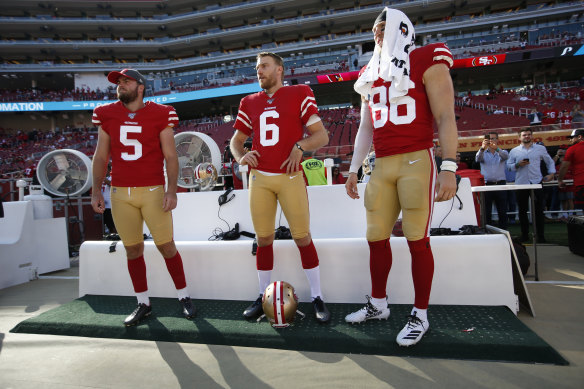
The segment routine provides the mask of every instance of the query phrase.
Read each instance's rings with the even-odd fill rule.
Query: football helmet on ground
[[[284,281],[277,281],[270,284],[266,289],[263,296],[262,305],[264,313],[273,327],[278,328],[284,328],[289,326],[294,320],[298,305],[298,299],[292,285]]]

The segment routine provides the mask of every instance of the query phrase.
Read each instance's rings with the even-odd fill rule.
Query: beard
[[[271,88],[278,83],[273,75],[260,80],[259,79],[260,86],[262,89],[267,90]]]
[[[131,90],[127,90],[123,92],[121,92],[118,90],[117,94],[118,98],[122,103],[127,104],[128,104],[134,101],[138,98],[138,85],[135,89]]]

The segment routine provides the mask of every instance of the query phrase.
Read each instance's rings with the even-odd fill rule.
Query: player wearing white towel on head
[[[355,84],[355,90],[362,95],[361,123],[355,142],[355,149],[346,186],[347,194],[352,198],[357,198],[357,170],[373,143],[376,154],[376,164],[366,188],[364,200],[367,218],[367,238],[370,249],[370,272],[372,284],[371,297],[363,308],[346,316],[346,322],[357,323],[372,319],[387,319],[390,313],[386,295],[387,281],[392,262],[390,236],[397,217],[402,212],[402,225],[412,258],[412,274],[415,292],[414,306],[405,326],[396,339],[400,346],[416,345],[429,328],[427,313],[434,269],[434,261],[430,245],[429,232],[434,201],[450,200],[456,194],[456,165],[457,131],[454,112],[454,93],[449,70],[453,63],[452,55],[444,44],[432,44],[416,49],[414,45],[414,29],[409,19],[401,11],[385,8],[376,20],[373,29],[376,46],[373,57]],[[433,120],[436,120],[443,157],[441,172],[437,174],[433,152]]]

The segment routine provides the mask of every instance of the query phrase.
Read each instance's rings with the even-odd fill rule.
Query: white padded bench
[[[217,226],[225,231],[240,223],[240,230],[253,232],[248,203],[247,190],[236,190],[234,199],[221,207],[220,216],[229,223],[229,227],[218,218],[218,197],[224,192],[179,193],[177,209],[173,211],[175,240],[183,259],[189,290],[193,298],[242,300],[251,301],[258,295],[257,275],[251,239],[243,237],[235,241],[207,241]],[[308,187],[311,217],[311,231],[320,259],[322,286],[325,301],[344,303],[365,302],[365,295],[370,293],[369,261],[368,246],[365,237],[366,224],[363,200],[365,184],[359,184],[360,200],[352,200],[347,196],[343,185]],[[471,235],[467,236],[434,236],[431,240],[435,261],[435,272],[430,303],[458,305],[506,305],[516,314],[518,307],[517,297],[514,293],[509,242],[504,235]],[[80,248],[80,296],[87,294],[112,295],[134,295],[121,242],[114,253],[109,253],[110,241],[87,241]],[[388,283],[389,303],[400,304],[412,304],[414,296],[411,274],[411,259],[405,237],[392,237],[393,264]],[[301,266],[298,250],[292,240],[276,240],[274,244],[275,262],[272,279],[289,281],[294,287],[301,301],[310,301],[309,286]],[[477,225],[469,179],[463,178],[458,194],[465,206],[460,211],[458,199],[435,205],[432,226],[458,229],[463,225]],[[163,260],[152,241],[145,241],[145,256],[150,296],[175,298],[176,294]],[[288,224],[282,214],[282,226]],[[281,215],[277,212],[276,227]]]

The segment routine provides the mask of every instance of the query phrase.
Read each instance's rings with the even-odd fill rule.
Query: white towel
[[[406,95],[409,89],[414,87],[414,83],[410,79],[410,68],[409,53],[415,48],[414,44],[415,34],[413,25],[407,16],[402,12],[398,10],[392,9],[386,7],[386,24],[383,44],[381,49],[376,45],[373,55],[366,68],[354,85],[354,90],[370,101],[372,84],[380,77],[387,82],[391,81],[391,86],[389,90],[389,101],[393,102],[400,97]]]

